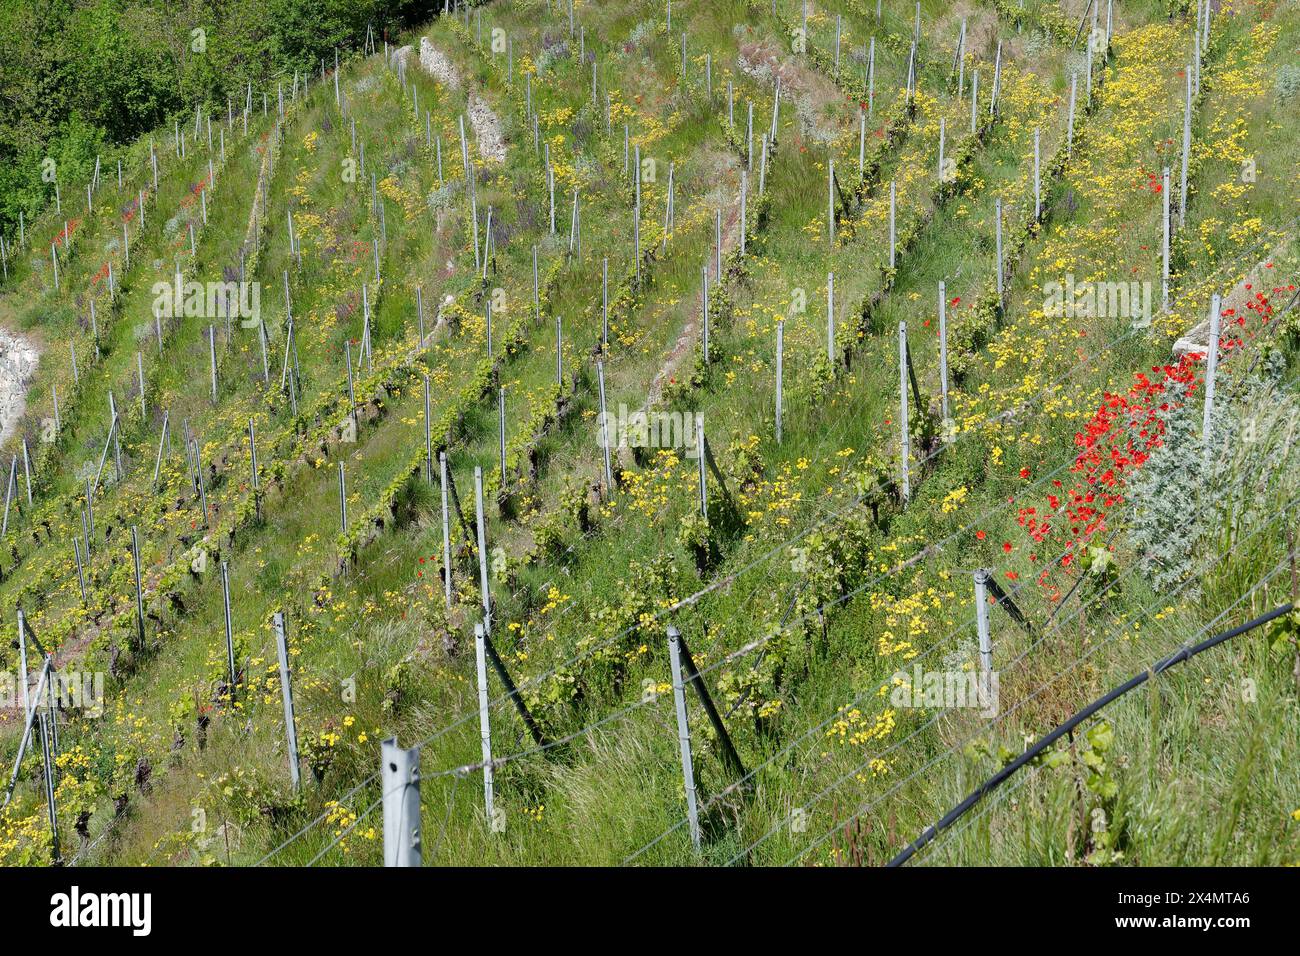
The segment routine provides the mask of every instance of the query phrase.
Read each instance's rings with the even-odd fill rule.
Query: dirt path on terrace
[[[507,157],[501,121],[488,103],[471,88],[467,91],[468,107],[467,113],[479,154],[492,163],[503,163]],[[462,85],[461,77],[454,64],[425,37],[420,39],[419,62],[422,69],[440,83],[454,89],[460,89]],[[403,47],[397,54],[404,63],[411,51],[410,47]]]

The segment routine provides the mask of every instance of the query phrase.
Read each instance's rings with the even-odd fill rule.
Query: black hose
[[[1286,604],[1235,628],[1212,637],[1196,645],[1183,647],[1086,706],[1039,740],[1030,748],[971,793],[937,822],[923,831],[919,836],[888,863],[887,867],[897,867],[908,861],[913,855],[1038,755],[1108,704],[1144,683],[1149,678],[1222,643],[1291,612],[1294,608],[1294,604]]]

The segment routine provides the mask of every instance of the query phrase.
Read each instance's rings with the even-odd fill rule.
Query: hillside
[[[1085,720],[917,851],[910,865],[1272,865],[1300,863],[1300,712],[1297,425],[1300,10],[1268,0],[884,3],[862,0],[499,0],[399,12],[409,31],[371,32],[362,48],[173,116],[123,150],[124,161],[60,184],[59,206],[4,232],[0,345],[40,356],[0,379],[8,483],[0,545],[1,671],[26,675],[0,692],[0,754],[17,779],[0,817],[0,862],[9,865],[375,865],[384,862],[385,738],[417,751],[422,862],[427,865],[881,865],[1082,707],[1138,674],[1150,679]],[[1169,656],[1281,608],[1271,619],[1165,671]]]

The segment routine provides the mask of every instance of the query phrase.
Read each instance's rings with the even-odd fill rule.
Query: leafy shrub
[[[1292,65],[1285,65],[1279,69],[1276,77],[1275,86],[1279,98],[1286,102],[1300,93],[1300,66]]]
[[[1203,406],[1199,397],[1169,412],[1164,443],[1130,479],[1128,493],[1133,516],[1126,530],[1138,554],[1139,567],[1158,589],[1178,584],[1203,569],[1205,562],[1224,549],[1204,547],[1207,536],[1229,529],[1252,528],[1271,517],[1279,502],[1295,498],[1295,470],[1291,463],[1289,436],[1298,411],[1293,400],[1273,387],[1276,368],[1266,363],[1263,370],[1268,379],[1252,378],[1236,399],[1228,390],[1236,384],[1227,379],[1219,388],[1211,424],[1211,447],[1207,455],[1201,437]],[[1200,594],[1197,585],[1191,585],[1190,595]]]
[[[1226,475],[1222,472],[1223,458],[1216,456],[1206,463],[1201,438],[1201,407],[1183,404],[1169,413],[1164,443],[1130,479],[1128,488],[1132,512],[1128,535],[1136,550],[1140,569],[1156,588],[1165,589],[1181,583],[1194,572],[1197,556],[1196,544],[1208,527],[1204,492],[1222,486]],[[1230,422],[1222,403],[1213,417],[1213,430],[1221,435],[1236,424]]]

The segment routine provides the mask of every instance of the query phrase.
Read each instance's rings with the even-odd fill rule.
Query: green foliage
[[[1300,66],[1292,64],[1281,66],[1276,75],[1275,87],[1278,95],[1282,100],[1287,101],[1300,94]]]
[[[1128,533],[1139,558],[1140,570],[1160,589],[1181,583],[1194,569],[1201,553],[1194,545],[1210,527],[1202,512],[1205,488],[1219,486],[1226,476],[1224,458],[1217,457],[1207,462],[1202,452],[1200,406],[1182,405],[1170,413],[1163,447],[1157,449],[1129,483],[1129,495],[1133,508]],[[1228,417],[1221,404],[1215,417],[1215,428],[1229,427]]]
[[[237,99],[251,81],[255,90],[273,90],[279,81],[291,85],[294,72],[318,72],[322,59],[332,61],[336,47],[345,50],[365,40],[367,24],[374,24],[377,44],[396,27],[424,14],[412,0],[233,0],[161,5],[129,0],[62,0],[50,3],[11,0],[0,13],[0,101],[0,230],[10,232],[21,209],[29,220],[54,197],[54,184],[42,179],[42,161],[53,158],[65,202],[71,185],[89,180],[98,153],[109,154],[155,128],[168,128],[173,116],[191,115],[198,104],[224,114],[228,97]]]

